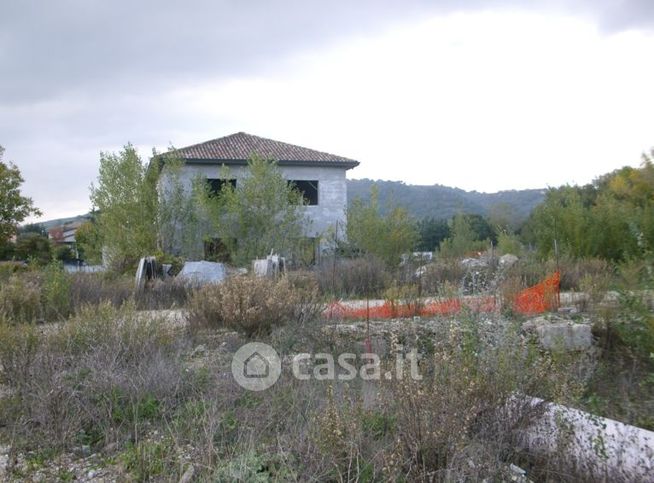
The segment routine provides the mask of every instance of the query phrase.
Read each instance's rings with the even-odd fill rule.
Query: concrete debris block
[[[427,274],[429,270],[429,266],[428,265],[425,265],[418,267],[415,272],[415,277],[418,278],[419,278]]]
[[[272,270],[272,262],[267,259],[258,259],[253,261],[253,273],[258,277],[267,277]]]
[[[428,263],[433,261],[433,252],[414,252],[410,253],[401,254],[400,258],[400,262],[402,266],[411,261],[422,263]]]
[[[502,255],[499,259],[499,263],[500,267],[504,268],[508,268],[514,264],[518,261],[518,257],[512,254],[504,254],[506,255]]]
[[[223,282],[226,277],[226,270],[224,264],[215,262],[203,261],[191,261],[185,263],[180,272],[176,278],[184,283],[195,285],[218,284]]]
[[[271,253],[266,259],[258,259],[253,261],[252,270],[255,275],[259,277],[275,278],[285,272],[285,265],[286,261],[285,258]]]
[[[544,316],[529,320],[522,325],[522,330],[536,334],[539,343],[544,349],[549,350],[584,351],[590,349],[592,345],[592,334],[590,324],[583,324],[577,323],[558,317],[548,318]]]
[[[101,265],[92,265],[64,263],[63,268],[68,273],[98,273],[106,271],[106,267]]]
[[[511,463],[509,466],[509,471],[511,475],[511,481],[516,482],[522,483],[526,483],[532,481],[527,478],[527,471],[522,468]]]
[[[482,268],[488,266],[488,261],[484,259],[476,258],[466,258],[462,260],[461,259],[460,263],[462,266],[468,269],[475,268]]]
[[[193,465],[189,465],[188,467],[182,476],[179,481],[179,483],[189,483],[193,481],[195,474],[195,469]]]
[[[587,350],[592,346],[592,335],[590,325],[570,323],[558,323],[549,325],[542,325],[536,329],[540,343],[544,348],[549,350],[561,348],[568,351]]]
[[[577,307],[573,306],[563,306],[558,308],[558,313],[563,314],[573,315],[579,313],[579,309]]]
[[[430,262],[433,260],[433,252],[429,251],[427,252],[413,252],[413,257],[418,260]]]
[[[545,411],[540,417],[531,422],[523,432],[520,443],[532,454],[545,457],[560,451],[559,441],[565,441],[565,458],[561,462],[561,471],[581,471],[588,476],[589,481],[654,481],[654,432],[564,406],[546,402],[536,398],[530,398],[532,407],[541,406]]]

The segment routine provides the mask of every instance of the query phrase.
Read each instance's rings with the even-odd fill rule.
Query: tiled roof
[[[261,137],[240,132],[231,135],[178,149],[177,154],[187,162],[201,163],[244,164],[254,155],[267,159],[271,159],[277,161],[279,165],[303,165],[334,166],[348,168],[352,168],[358,165],[358,161],[343,157]]]

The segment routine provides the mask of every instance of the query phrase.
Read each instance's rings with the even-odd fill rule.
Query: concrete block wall
[[[311,223],[306,227],[305,236],[321,238],[334,229],[338,221],[338,227],[339,237],[342,238],[345,232],[347,199],[346,178],[346,170],[342,168],[328,167],[296,167],[280,166],[279,168],[285,178],[291,180],[318,180],[318,205],[303,207]],[[218,165],[187,164],[184,167],[180,178],[186,189],[190,192],[193,181],[198,175],[208,178],[221,178],[222,166]],[[247,176],[247,166],[228,166],[230,177],[238,180]],[[165,180],[160,180],[160,183],[165,183]]]

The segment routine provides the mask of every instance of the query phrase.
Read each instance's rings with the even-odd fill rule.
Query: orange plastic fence
[[[535,286],[528,288],[520,292],[517,296],[514,303],[514,309],[518,312],[525,314],[541,313],[559,307],[559,302],[560,272],[557,271]]]
[[[412,304],[398,304],[387,301],[383,304],[369,307],[352,307],[336,302],[329,305],[324,313],[327,317],[333,319],[364,319],[368,317],[375,319],[386,319],[416,316],[450,315],[460,312],[463,307],[479,312],[492,312],[498,308],[495,298],[491,296],[481,297],[455,298],[416,305]],[[513,306],[515,311],[526,314],[541,313],[558,306],[558,301],[560,274],[556,272],[537,285],[528,288],[520,292],[516,297]]]

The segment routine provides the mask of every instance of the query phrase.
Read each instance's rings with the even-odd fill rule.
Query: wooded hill
[[[483,193],[438,185],[427,186],[417,185],[409,185],[402,182],[392,181],[376,181],[368,179],[347,180],[347,192],[349,204],[358,197],[365,201],[369,199],[372,185],[377,184],[379,195],[379,204],[382,212],[392,205],[399,205],[408,210],[411,215],[418,219],[428,218],[441,219],[448,219],[459,213],[477,214],[487,216],[495,209],[500,209],[508,212],[518,221],[524,221],[535,207],[543,201],[546,193],[545,189],[514,190],[502,191],[495,193]]]

